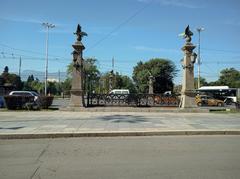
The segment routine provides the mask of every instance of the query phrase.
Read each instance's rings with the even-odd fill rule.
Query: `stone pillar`
[[[86,33],[81,31],[81,26],[78,24],[76,33],[73,33],[77,35],[77,41],[71,46],[74,48],[73,55],[73,63],[72,82],[72,87],[70,93],[71,93],[70,102],[70,107],[85,107],[84,95],[83,78],[84,74],[83,73],[83,62],[82,53],[85,48],[81,41],[83,36],[84,36],[88,35]]]
[[[191,35],[193,35],[193,33],[189,30],[189,26],[188,26],[185,31],[185,35],[186,41],[185,45],[182,48],[183,53],[184,51],[184,57],[182,63],[183,73],[183,77],[181,95],[181,100],[180,107],[183,108],[193,108],[197,107],[195,100],[195,98],[196,94],[194,88],[194,65],[196,58],[196,53],[193,52],[193,51],[196,46],[194,46],[191,42]]]
[[[113,91],[113,76],[114,78],[113,74],[114,76],[113,71],[111,71],[109,77],[109,93],[112,89]]]
[[[149,92],[147,93],[151,94],[155,93],[153,91],[153,82],[154,78],[151,74],[149,77]]]

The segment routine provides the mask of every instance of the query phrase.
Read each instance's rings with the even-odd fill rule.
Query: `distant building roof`
[[[219,89],[217,90],[225,89],[229,89],[229,86],[203,86],[198,89],[200,90],[210,90]]]

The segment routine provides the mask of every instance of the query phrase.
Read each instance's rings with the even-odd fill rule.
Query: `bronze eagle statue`
[[[191,32],[190,29],[189,25],[188,25],[185,30],[184,35],[185,40],[186,38],[186,42],[191,42],[191,37],[193,34],[192,30]]]
[[[83,36],[87,36],[87,33],[82,31],[81,30],[81,26],[78,24],[76,32],[73,34],[77,35],[77,41],[81,41]]]

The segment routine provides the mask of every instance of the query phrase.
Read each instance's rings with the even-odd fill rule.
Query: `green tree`
[[[225,68],[227,69],[223,69],[220,73],[220,77],[217,82],[220,85],[226,85],[232,88],[240,88],[240,71],[235,69],[236,68]]]
[[[115,79],[113,85],[114,88],[117,89],[129,89],[130,93],[136,93],[136,89],[134,84],[132,80],[132,79],[125,75],[120,75],[117,71],[115,75],[114,74]]]
[[[57,82],[48,82],[48,88],[47,86],[48,90],[47,88],[48,93],[52,95],[56,95],[58,93],[57,86]]]
[[[35,80],[34,75],[29,75],[27,79],[27,81],[25,81],[23,86],[23,90],[34,91],[35,91],[41,94],[44,92],[44,83],[39,81],[39,80],[37,77]]]
[[[102,74],[99,80],[99,88],[96,89],[100,89],[96,91],[102,93],[107,93],[111,90],[109,88],[110,76],[112,76],[112,84],[113,89],[129,89],[130,93],[136,93],[136,89],[134,84],[131,78],[125,75],[120,75],[119,72],[114,72],[116,73],[111,72],[107,72],[107,73]]]
[[[34,80],[34,76],[33,75],[29,75],[27,81],[29,83],[33,82]]]
[[[3,74],[2,72],[1,76],[3,80],[3,83],[8,84],[14,86],[15,89],[17,90],[21,90],[23,85],[22,84],[21,78],[17,75],[13,73],[9,73],[9,69],[7,65],[4,69]]]
[[[200,86],[207,86],[208,84],[205,78],[201,77],[200,78]],[[198,78],[194,78],[194,88],[197,89],[198,89]]]
[[[68,94],[69,96],[71,88],[72,79],[68,77],[68,78],[65,79],[62,83],[62,90],[64,94]]]
[[[84,73],[87,77],[89,75],[94,76],[99,76],[100,72],[97,67],[96,62],[97,64],[97,59],[93,58],[86,58],[84,61],[84,68],[83,66]],[[69,76],[70,78],[73,70],[73,63],[70,63],[67,67],[67,73]]]
[[[97,63],[97,59],[93,58],[86,58],[84,61],[84,69],[83,67],[84,73],[84,87],[86,91],[90,90],[91,87],[91,91],[96,91],[99,85],[98,82],[100,78],[100,72],[96,64]],[[72,63],[68,65],[67,69],[67,73],[69,76],[66,82],[63,86],[63,90],[65,91],[69,89],[70,88],[71,90],[71,84],[68,83],[71,81],[71,77],[70,74],[72,73],[73,69],[73,63]]]
[[[155,58],[144,63],[141,61],[136,64],[138,65],[134,67],[133,75],[133,79],[138,89],[138,92],[143,93],[147,93],[148,91],[149,76],[151,75],[155,78],[153,87],[154,89],[154,93],[162,93],[166,91],[172,91],[174,86],[173,82],[173,78],[174,78],[177,72],[176,68],[173,62],[169,60],[165,59]]]

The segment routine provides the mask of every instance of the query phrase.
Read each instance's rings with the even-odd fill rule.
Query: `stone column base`
[[[70,93],[71,91],[70,104],[69,102],[69,107],[85,107],[85,104],[83,92],[82,90],[71,90]]]
[[[183,109],[186,108],[197,108],[196,101],[195,103],[195,98],[196,94],[194,92],[190,91],[186,92],[183,92],[181,96],[180,106],[179,107]]]

